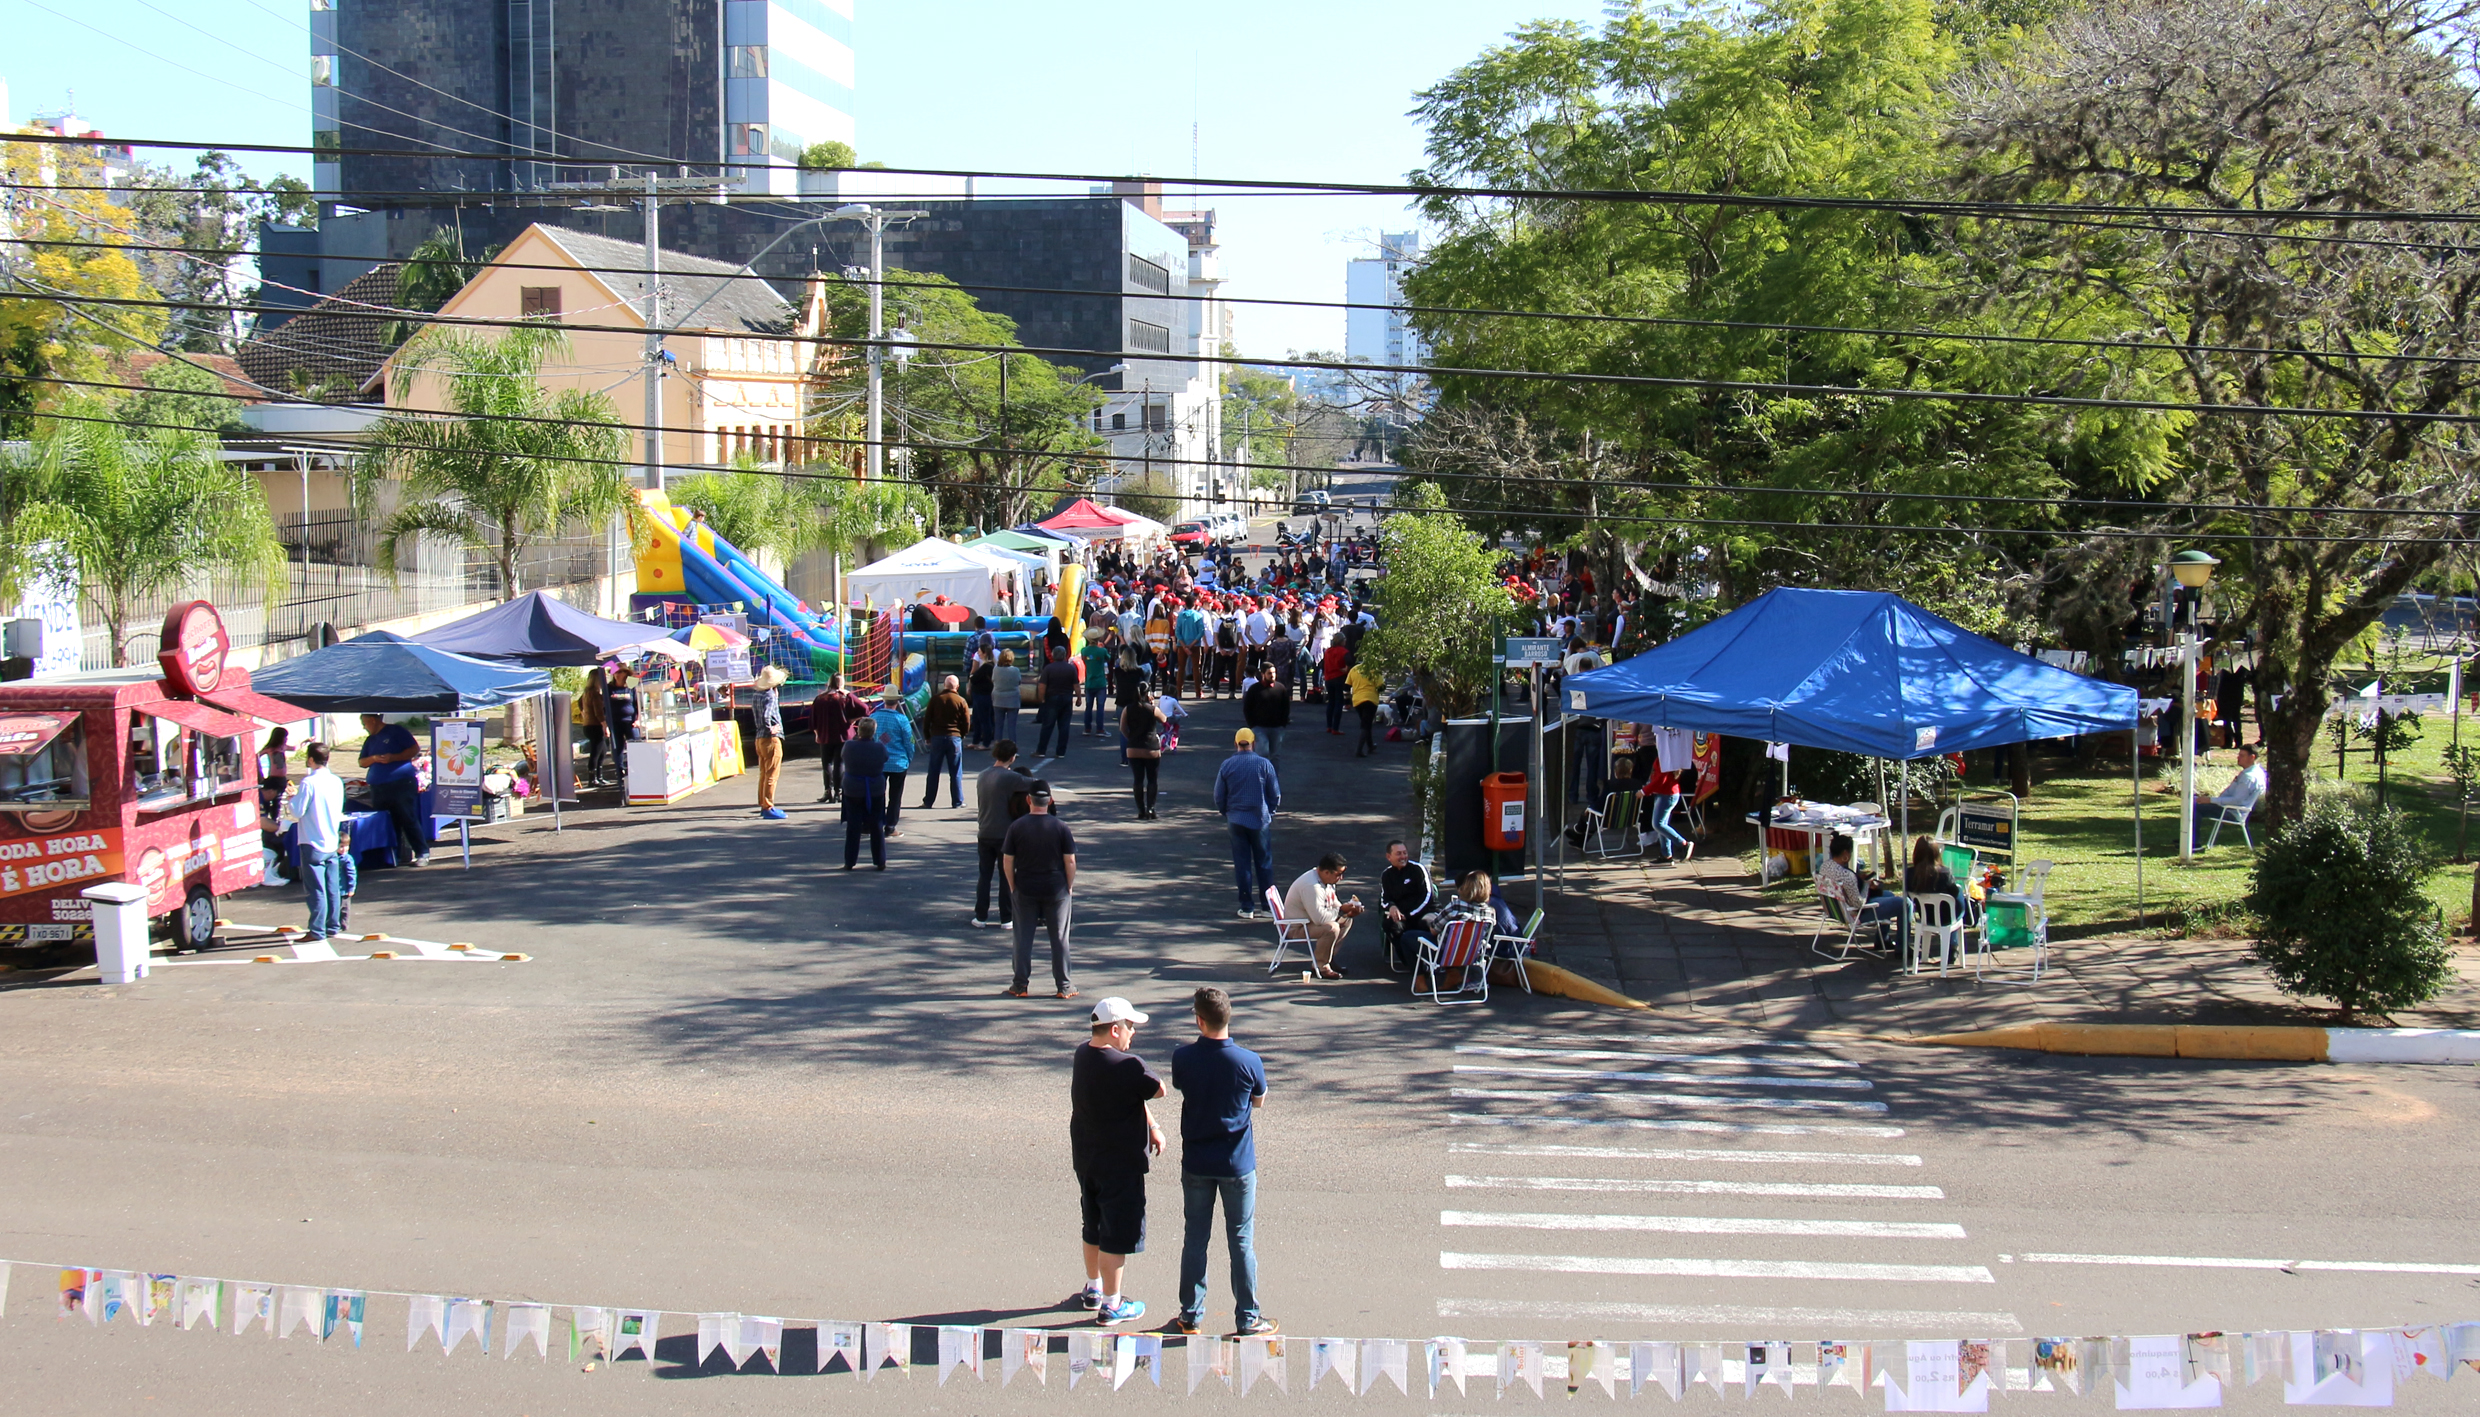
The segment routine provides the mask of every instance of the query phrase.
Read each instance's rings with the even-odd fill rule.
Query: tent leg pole
[[[468,819],[459,818],[460,847],[462,863],[462,869],[470,870],[470,835]]]
[[[2131,722],[2130,752],[2134,839],[2135,845],[2138,922],[2140,930],[2145,924],[2144,866],[2141,806],[2140,745],[2137,740],[2137,724]]]

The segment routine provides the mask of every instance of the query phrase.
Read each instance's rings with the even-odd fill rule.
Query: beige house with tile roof
[[[661,255],[664,325],[677,330],[664,345],[674,361],[661,382],[662,459],[669,469],[724,465],[745,451],[768,463],[830,460],[833,449],[806,458],[798,440],[807,392],[817,382],[833,351],[763,336],[823,332],[824,301],[806,298],[798,309],[746,268],[665,250]],[[570,327],[568,357],[542,371],[545,386],[602,393],[610,399],[623,424],[641,423],[645,314],[644,246],[537,223],[518,236],[441,308],[442,316],[497,320],[544,319]],[[423,379],[401,406],[392,386],[386,390],[390,405],[434,410],[445,406],[435,380]],[[630,458],[643,463],[642,437],[632,435]]]

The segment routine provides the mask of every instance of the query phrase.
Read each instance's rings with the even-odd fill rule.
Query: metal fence
[[[417,549],[400,554],[395,575],[375,563],[380,537],[374,528],[348,511],[279,518],[278,533],[287,553],[287,567],[272,602],[265,585],[228,577],[203,578],[131,606],[119,646],[129,663],[150,663],[162,620],[172,606],[201,597],[218,605],[236,649],[256,649],[263,664],[306,652],[320,624],[349,636],[370,625],[492,603],[504,598],[495,557],[428,537]],[[550,537],[528,548],[517,564],[517,581],[523,589],[564,590],[592,584],[628,565],[629,547],[615,529]],[[81,669],[102,669],[120,662],[100,602],[90,593],[81,602]]]

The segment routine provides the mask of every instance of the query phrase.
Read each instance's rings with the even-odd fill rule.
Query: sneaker
[[[898,831],[889,831],[884,834],[884,840],[891,841],[904,839],[905,833]]]
[[[416,853],[412,863],[415,867],[427,866],[430,861],[430,853],[426,852]]]
[[[975,916],[970,923],[976,928],[998,928],[1000,923],[987,920]]]
[[[1086,1310],[1096,1310],[1100,1308],[1103,1295],[1099,1288],[1091,1285],[1078,1292],[1073,1301],[1075,1307]]]
[[[1072,1000],[1080,997],[1079,991],[1072,987],[1059,988],[1054,997],[1063,1000]]]
[[[760,811],[758,815],[762,818],[768,820],[784,820],[788,819],[788,814],[779,807],[771,806]]]
[[[1200,1318],[1184,1314],[1176,1316],[1169,1327],[1169,1331],[1183,1335],[1195,1336],[1200,1333]]]
[[[1012,998],[1029,998],[1029,987],[1025,985],[1011,985],[1003,991],[1003,997]]]
[[[1241,1324],[1232,1336],[1238,1337],[1264,1336],[1280,1333],[1279,1322],[1261,1315]]]
[[[1683,863],[1692,860],[1695,854],[1696,844],[1692,839],[1683,846],[1680,859]]]
[[[1123,1296],[1118,1306],[1097,1306],[1095,1322],[1101,1326],[1113,1326],[1141,1319],[1147,1308],[1142,1301]]]
[[[1256,913],[1246,909],[1237,909],[1235,913],[1235,918],[1244,921],[1256,919]]]

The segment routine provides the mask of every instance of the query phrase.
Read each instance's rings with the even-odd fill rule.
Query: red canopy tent
[[[1094,539],[1116,537],[1141,540],[1162,536],[1167,530],[1161,523],[1136,513],[1101,506],[1086,498],[1078,498],[1050,517],[1034,524],[1045,529],[1067,532]]]

